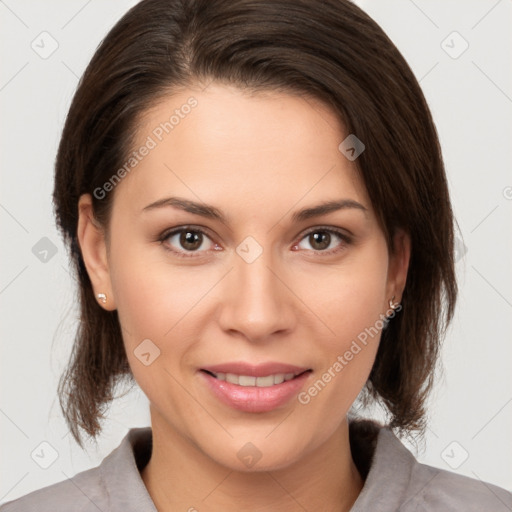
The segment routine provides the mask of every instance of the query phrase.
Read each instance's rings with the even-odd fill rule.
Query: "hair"
[[[60,404],[73,437],[82,448],[81,430],[91,437],[99,436],[105,409],[113,399],[115,386],[124,379],[134,381],[126,356],[117,311],[107,311],[98,305],[77,241],[78,203],[81,194],[92,194],[94,217],[108,234],[114,191],[99,200],[92,192],[106,183],[133,152],[134,134],[145,113],[160,100],[181,89],[215,81],[240,88],[248,93],[277,91],[322,100],[338,117],[347,132],[362,140],[366,148],[355,162],[391,252],[393,248],[393,235],[399,227],[411,236],[411,252],[407,280],[401,302],[404,309],[384,328],[373,367],[363,391],[368,399],[385,406],[389,419],[388,426],[399,433],[425,430],[426,399],[431,389],[441,343],[454,312],[457,295],[454,254],[454,222],[439,140],[430,111],[419,85],[405,59],[377,23],[349,0],[143,0],[128,11],[104,38],[82,76],[67,115],[55,163],[55,185],[53,195],[56,223],[68,248],[79,285],[78,294],[81,316],[67,370],[61,376],[58,392]]]

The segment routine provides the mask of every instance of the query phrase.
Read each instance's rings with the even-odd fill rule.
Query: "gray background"
[[[407,444],[420,461],[512,489],[512,441],[510,436],[512,421],[511,267],[512,209],[511,141],[512,107],[511,35],[512,1],[358,0],[359,4],[379,23],[405,56],[422,86],[434,116],[442,144],[455,213],[460,227],[458,272],[461,298],[443,349],[444,373],[432,395],[426,449]],[[56,396],[56,385],[69,355],[77,317],[67,255],[53,222],[51,200],[54,159],[64,119],[78,80],[101,38],[135,1],[67,0],[52,1],[0,0],[2,66],[0,73],[1,151],[0,227],[1,231],[0,306],[2,336],[0,414],[1,443],[0,502],[8,501],[97,465],[116,446],[130,427],[150,425],[146,398],[138,388],[113,404],[97,449],[92,444],[87,452],[80,450],[67,431]]]

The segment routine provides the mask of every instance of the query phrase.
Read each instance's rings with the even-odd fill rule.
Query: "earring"
[[[107,298],[105,293],[101,293],[97,294],[97,297],[102,304],[105,304],[107,302]]]
[[[400,304],[399,302],[395,303],[393,302],[395,298],[395,296],[394,295],[390,301],[389,299],[389,307],[393,310],[395,310]]]

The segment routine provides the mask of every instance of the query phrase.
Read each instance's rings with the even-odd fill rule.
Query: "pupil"
[[[180,238],[180,242],[183,247],[190,250],[194,250],[200,247],[201,243],[201,236],[198,232],[187,231],[182,233]]]
[[[317,247],[317,249],[324,249],[328,247],[330,243],[330,234],[325,232],[316,232],[311,235],[314,242],[312,245],[314,248],[316,243]]]

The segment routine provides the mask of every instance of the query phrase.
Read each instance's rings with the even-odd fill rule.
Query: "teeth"
[[[253,376],[244,376],[242,375],[238,377],[238,385],[245,386],[255,386],[256,384],[257,378]]]
[[[263,377],[258,377],[242,375],[238,375],[230,373],[214,373],[215,377],[220,380],[227,381],[227,382],[242,386],[246,386],[269,387],[293,379],[296,375],[293,373],[268,375]]]
[[[255,378],[257,377],[253,377],[254,381],[253,385],[257,385],[259,387],[267,387],[272,386],[276,383],[275,382],[273,374],[268,376],[262,377]],[[243,385],[242,382],[242,377],[240,377],[240,384]]]
[[[285,375],[283,374],[276,374],[278,375],[274,375],[274,384],[278,384],[282,383],[285,379]]]
[[[225,377],[225,380],[230,383],[237,384],[239,384],[239,378],[237,375],[233,374],[227,373]]]

